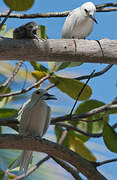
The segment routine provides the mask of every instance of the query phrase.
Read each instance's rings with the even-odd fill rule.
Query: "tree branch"
[[[59,158],[52,157],[53,160],[57,163],[68,172],[73,176],[75,180],[82,180],[82,179],[78,174],[78,170],[72,167],[62,160],[58,159]]]
[[[110,163],[115,162],[117,162],[117,158],[113,159],[107,160],[100,162],[95,162],[97,163],[94,162],[95,167],[96,167]]]
[[[37,140],[37,136],[36,138],[30,137],[25,137],[17,135],[5,134],[1,135],[0,136],[0,148],[5,149],[25,149],[34,151],[38,151],[46,153],[50,156],[54,156],[68,162],[75,167],[90,180],[106,180],[106,178],[98,172],[95,168],[92,163],[82,157],[76,153],[60,145],[53,142],[51,142],[47,140],[39,138]]]
[[[66,123],[58,122],[59,123],[55,123],[55,125],[66,127],[68,129],[73,130],[86,136],[94,138],[98,138],[102,136],[102,133],[97,133],[93,134],[89,132],[85,132],[85,131],[79,128],[75,127],[70,124]]]
[[[14,179],[12,180],[22,180],[27,177],[31,174],[45,162],[51,157],[47,156],[44,158],[36,164],[25,173],[27,174],[23,174],[19,176],[18,176]],[[8,173],[9,173],[9,172],[8,171]]]
[[[12,11],[10,8],[6,14],[5,18],[3,20],[0,24],[0,30],[2,27],[9,17]]]
[[[23,62],[22,60],[17,63],[15,68],[14,69],[12,73],[6,81],[2,84],[0,88],[2,88],[6,86],[8,86],[8,85],[14,78],[20,69]],[[6,92],[6,89],[5,90]]]
[[[65,17],[73,10],[68,10],[70,11],[58,12],[51,12],[43,13],[27,14],[10,14],[9,18],[15,18],[26,19],[30,18],[28,19],[33,18],[46,18],[61,17]],[[115,3],[104,3],[106,4],[96,5],[96,11],[99,12],[108,12],[117,11],[117,4]],[[0,13],[0,17],[6,17],[7,15],[7,13]],[[106,8],[108,7],[116,7],[114,8]]]
[[[83,118],[87,118],[94,115],[99,113],[102,112],[106,112],[113,109],[117,109],[117,105],[105,105],[103,106],[102,106],[98,108],[96,108],[90,111],[85,113],[72,115],[72,120],[74,121],[78,120],[76,121],[80,121],[81,118],[83,123]],[[54,118],[52,118],[51,124],[55,124],[56,122],[71,121],[70,115],[64,115],[66,116],[61,116]],[[84,121],[85,123],[85,120]]]
[[[1,51],[0,56],[0,60],[16,60],[16,59],[20,60],[37,61],[60,61],[58,62],[63,61],[69,62],[67,61],[81,62],[98,63],[113,64],[117,64],[117,50],[116,52],[117,46],[117,40],[115,40],[103,39],[99,41],[103,50],[104,56],[103,58],[102,53],[98,43],[94,40],[88,40],[68,39],[60,39],[52,40],[54,39],[43,40],[39,39],[39,40],[35,39],[33,40],[27,39],[17,40],[19,39],[4,38],[0,38],[0,47]],[[22,50],[25,49],[25,51]]]
[[[0,94],[0,97],[8,97],[21,94],[25,93],[29,91],[39,85],[50,77],[52,74],[50,74],[52,73],[48,74],[40,80],[37,82],[33,84],[25,89],[24,89],[17,91],[5,94]]]
[[[89,79],[88,78],[90,77],[92,79],[92,78],[97,77],[104,74],[105,73],[112,68],[113,64],[110,64],[107,66],[102,70],[93,74],[91,77],[90,76],[91,75],[85,75],[74,78],[74,79],[79,80]]]

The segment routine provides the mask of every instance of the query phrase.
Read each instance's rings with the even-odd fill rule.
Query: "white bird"
[[[94,22],[97,23],[96,19],[94,17],[95,11],[96,13],[96,8],[94,4],[92,2],[88,2],[86,3],[85,3],[81,6],[75,9],[71,12],[69,14],[66,19],[66,20],[63,26],[62,33],[62,38],[66,39],[70,39],[74,38],[79,39],[85,39],[92,31],[94,26]]]
[[[51,110],[49,106],[46,104],[45,100],[53,99],[57,99],[52,95],[48,94],[46,90],[42,89],[35,91],[32,95],[31,99],[28,100],[23,106],[19,112],[19,117],[20,123],[19,130],[19,134],[25,136],[33,136],[33,137],[37,136],[42,137],[45,133],[47,130],[50,123],[50,114]],[[26,174],[30,161],[31,163],[32,155],[32,151],[27,150],[23,150],[21,155],[16,161],[12,167],[12,169],[18,166],[19,164],[20,168],[20,172],[24,171],[25,175]]]
[[[92,31],[94,26],[94,22],[97,23],[96,19],[95,19],[94,15],[96,11],[96,9],[95,5],[91,2],[86,2],[88,3],[85,3],[81,6],[75,9],[71,12],[70,12],[65,21],[62,30],[62,38],[65,39],[85,39]],[[56,62],[56,67],[55,65],[56,70],[60,68],[63,63],[64,62]]]

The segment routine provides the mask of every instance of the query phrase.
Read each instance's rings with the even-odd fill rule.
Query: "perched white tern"
[[[81,39],[85,39],[92,31],[94,26],[94,22],[97,23],[96,18],[95,20],[94,16],[96,9],[95,5],[91,2],[87,2],[85,3],[81,6],[75,9],[71,12],[69,14],[67,17],[65,22],[63,26],[62,33],[62,38],[68,39],[72,38]]]
[[[65,39],[84,39],[92,32],[94,25],[94,21],[97,25],[97,22],[94,16],[96,9],[95,5],[91,2],[87,2],[85,3],[79,7],[71,11],[67,17],[64,23],[62,30],[62,38]],[[64,62],[56,62],[56,69],[58,69],[63,63]]]
[[[25,136],[33,136],[33,137],[37,136],[42,137],[45,133],[47,130],[50,123],[50,115],[51,111],[50,107],[46,104],[45,100],[53,99],[57,99],[52,95],[48,94],[46,90],[42,89],[35,91],[32,95],[31,99],[28,100],[23,106],[19,112],[19,117],[20,123],[19,130],[19,134]],[[32,156],[32,151],[27,150],[23,150],[21,155],[16,161],[12,167],[13,168],[17,167],[19,164],[20,168],[20,172],[24,171],[24,173],[26,173],[30,162],[31,162]]]

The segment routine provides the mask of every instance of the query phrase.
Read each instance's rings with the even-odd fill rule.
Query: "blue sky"
[[[116,64],[114,67],[105,74],[104,75],[94,79],[89,82],[89,85],[92,87],[93,91],[92,99],[97,99],[106,103],[110,102],[113,98],[117,97],[117,89],[116,85],[117,79],[117,71]],[[93,32],[91,34],[88,38],[89,39],[99,40],[103,38],[113,39],[117,39],[117,30],[116,26],[117,16],[117,12],[112,12],[108,13],[107,12],[103,13],[96,13],[95,16],[99,24],[95,25],[94,28]],[[7,29],[11,29],[12,28],[17,27],[30,21],[35,21],[39,24],[44,25],[47,27],[47,34],[50,39],[57,39],[61,38],[61,32],[62,28],[65,18],[41,18],[37,19],[26,19],[9,19],[7,22]],[[57,1],[53,0],[46,1],[48,0],[35,0],[35,3],[33,7],[28,11],[25,13],[30,13],[51,12],[58,12],[62,11],[71,10],[78,7],[78,6],[87,1],[83,0],[77,1],[79,0],[71,0],[73,1],[65,0],[61,0]],[[91,72],[94,68],[97,72],[98,71],[104,68],[107,65],[97,64],[91,64],[87,63],[82,65],[82,66],[75,69],[68,69],[67,68],[66,73],[73,72],[83,75],[83,74],[87,74]],[[113,163],[108,165],[103,166],[99,169],[103,172],[108,175],[109,180],[115,180],[116,178],[116,173],[117,163]],[[101,150],[102,159],[106,156],[105,158],[109,158],[116,157],[116,154],[112,153],[111,153],[105,148],[103,148],[102,152]],[[107,3],[109,1],[107,0],[100,1],[96,0],[92,0],[93,3],[98,5],[99,4]],[[1,0],[1,2],[0,11],[5,11],[8,9],[7,8]],[[117,116],[113,115],[111,120],[110,123],[112,123],[116,122],[116,117]],[[70,103],[74,101],[68,99],[68,106],[70,106]],[[95,143],[99,143],[99,141],[95,140],[93,148],[96,146]],[[101,146],[97,145],[97,148],[99,151]],[[113,0],[112,3],[117,3],[117,1]],[[62,98],[60,98],[60,105],[62,102]],[[100,143],[102,146],[102,140],[101,138]]]

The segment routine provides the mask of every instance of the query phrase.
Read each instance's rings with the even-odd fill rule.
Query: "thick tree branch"
[[[94,40],[88,40],[68,39],[59,39],[53,40],[55,39],[43,40],[41,39],[37,40],[37,39],[33,40],[25,39],[21,40],[8,38],[0,38],[0,60],[16,60],[16,59],[20,60],[37,61],[68,61],[81,62],[98,63],[113,64],[117,64],[117,50],[116,52],[117,46],[117,40],[113,40],[105,39],[100,40],[100,44],[103,50],[104,56],[103,58],[102,53],[102,52],[98,43]]]
[[[48,154],[50,156],[54,156],[68,162],[75,167],[89,179],[92,180],[106,180],[106,178],[98,172],[95,168],[92,163],[82,157],[76,153],[72,151],[67,149],[60,145],[49,141],[44,139],[39,138],[27,137],[23,137],[18,135],[4,134],[5,135],[0,135],[0,148],[5,149],[24,149],[36,151],[44,152]]]

